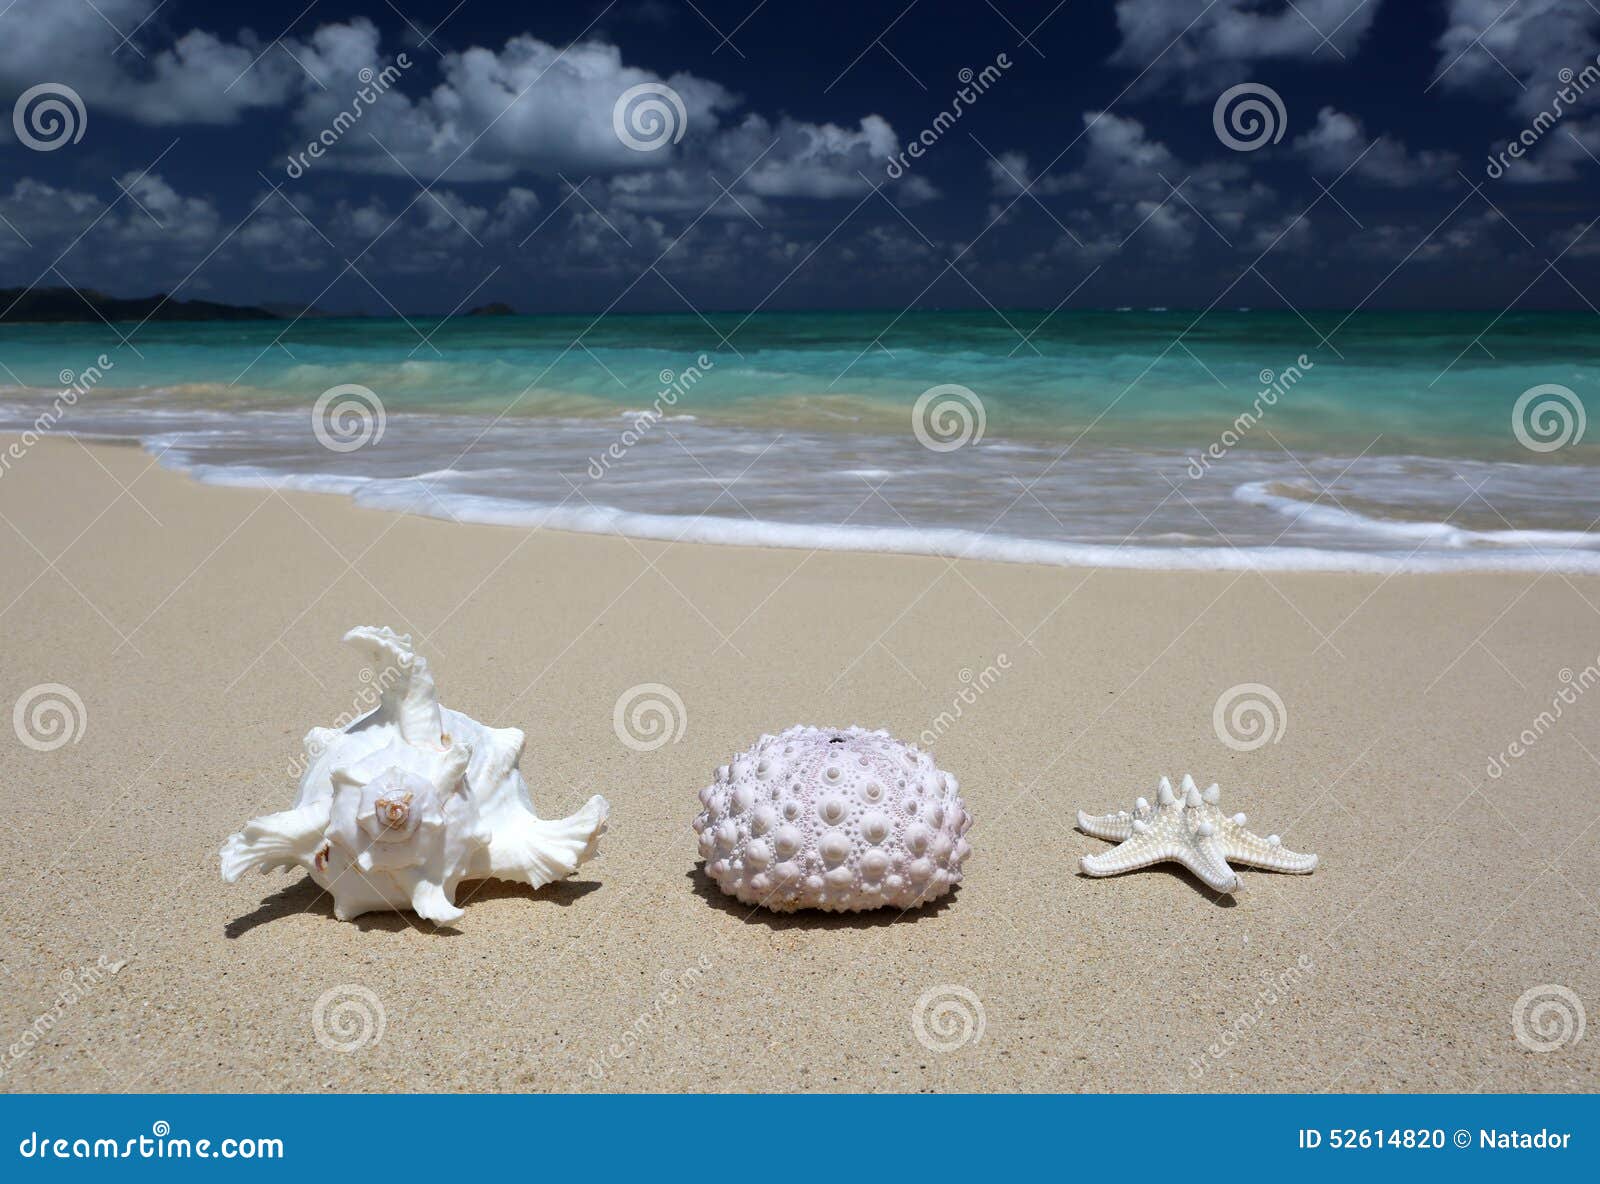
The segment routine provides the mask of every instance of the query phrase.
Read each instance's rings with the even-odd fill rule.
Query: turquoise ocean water
[[[347,494],[366,504],[454,518],[717,542],[896,551],[1113,566],[1368,570],[1466,568],[1600,570],[1600,424],[1588,431],[1586,402],[1600,411],[1600,319],[1589,313],[1445,313],[1128,310],[1097,312],[882,312],[340,320],[187,324],[0,326],[0,427],[136,438],[164,463],[214,483],[268,483]]]

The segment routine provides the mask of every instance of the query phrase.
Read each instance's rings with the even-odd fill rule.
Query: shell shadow
[[[228,922],[224,928],[224,936],[232,941],[262,925],[284,918],[307,913],[334,920],[331,896],[307,875],[267,896],[252,912]],[[518,897],[566,907],[601,887],[600,882],[566,880],[554,882],[536,890],[523,883],[498,880],[464,882],[457,890],[457,902],[470,914],[470,903]],[[460,930],[453,926],[438,926],[417,917],[389,911],[365,913],[351,922],[363,932],[376,931],[398,933],[418,929],[448,937],[459,936]]]
[[[704,861],[699,861],[686,875],[694,892],[711,906],[749,924],[763,924],[776,932],[800,929],[827,930],[855,929],[860,930],[912,923],[941,914],[951,907],[960,891],[960,884],[954,885],[948,893],[924,905],[902,912],[889,907],[854,913],[827,912],[811,909],[780,913],[758,906],[751,906],[725,894],[705,870]]]

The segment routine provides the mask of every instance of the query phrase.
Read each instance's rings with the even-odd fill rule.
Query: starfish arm
[[[1223,845],[1216,837],[1197,838],[1191,843],[1181,847],[1176,858],[1210,887],[1219,892],[1230,893],[1237,891],[1240,886],[1239,878],[1228,865],[1224,853]]]
[[[1083,856],[1080,860],[1080,870],[1089,876],[1102,877],[1140,868],[1179,857],[1176,845],[1155,835],[1137,835],[1123,842],[1116,847],[1096,855]]]
[[[1129,839],[1133,835],[1132,824],[1133,816],[1125,810],[1103,815],[1090,815],[1080,810],[1077,815],[1077,828],[1094,837],[1119,842]]]
[[[1249,866],[1289,873],[1304,874],[1312,872],[1318,864],[1318,855],[1293,852],[1239,827],[1232,827],[1225,836],[1224,849],[1226,859]]]

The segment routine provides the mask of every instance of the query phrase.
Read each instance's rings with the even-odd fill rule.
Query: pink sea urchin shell
[[[953,776],[938,769],[929,754],[879,731],[794,726],[777,736],[764,735],[751,749],[715,771],[715,782],[700,792],[702,810],[693,823],[709,875],[723,891],[745,903],[784,912],[805,908],[850,912],[881,907],[913,908],[943,895],[961,880],[961,868],[971,849],[964,836],[971,824]]]

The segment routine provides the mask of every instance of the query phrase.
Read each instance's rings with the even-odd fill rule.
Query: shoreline
[[[316,424],[315,441],[291,444],[270,436],[260,463],[241,458],[232,440],[210,441],[219,429],[172,428],[162,432],[69,433],[84,443],[135,444],[167,469],[205,485],[341,495],[360,507],[455,522],[667,542],[880,555],[895,554],[1059,568],[1157,572],[1361,573],[1374,575],[1549,571],[1570,575],[1600,575],[1600,534],[1581,498],[1539,500],[1538,466],[1411,457],[1368,458],[1375,481],[1499,480],[1493,502],[1470,491],[1454,508],[1420,506],[1417,519],[1396,519],[1349,491],[1334,496],[1307,468],[1274,476],[1262,454],[1240,448],[1229,473],[1185,489],[1167,477],[1167,493],[1150,477],[1184,461],[1183,453],[1104,452],[1048,461],[1049,448],[1028,459],[1063,485],[1034,494],[997,455],[979,456],[976,481],[1002,509],[991,518],[986,507],[927,520],[926,500],[947,480],[950,460],[906,443],[881,469],[849,468],[823,474],[797,470],[792,456],[776,459],[752,512],[736,487],[744,472],[722,479],[661,420],[613,434],[614,420],[554,421],[528,445],[556,450],[523,457],[521,435],[487,447],[477,469],[429,468],[426,456],[397,473],[393,451],[372,459],[358,455],[386,427],[381,407],[375,420],[368,413],[350,442]],[[711,436],[691,440],[715,465],[751,468],[785,438],[770,440],[752,462],[730,434],[748,429],[707,424]],[[1138,511],[1095,504],[1095,480],[1128,480],[1135,470],[1146,483],[1123,492],[1150,496],[1152,508],[1123,536]],[[575,476],[567,472],[574,450],[608,442],[617,462],[630,465],[621,486],[608,486],[612,458]],[[390,420],[390,446],[415,449],[430,438],[426,416],[401,421]],[[15,432],[0,431],[0,477],[22,461],[26,450]],[[1080,535],[1060,539],[1043,532],[1069,528],[1045,499],[1056,501]],[[888,484],[921,520],[913,523],[882,490]],[[1505,517],[1519,508],[1535,520],[1517,528]],[[1041,445],[998,442],[1008,456]],[[793,506],[810,506],[815,521],[795,520]],[[996,492],[995,481],[1016,482],[1020,493]],[[469,450],[482,438],[470,430],[461,438]],[[653,451],[666,451],[670,473]],[[1066,474],[1089,465],[1090,476]]]
[[[1495,778],[1487,772],[1594,653],[1600,578],[1474,572],[1470,578],[1122,571],[682,543],[439,522],[292,491],[205,487],[126,448],[47,438],[0,480],[0,611],[10,625],[2,709],[54,684],[82,701],[82,734],[49,749],[13,742],[10,804],[0,842],[4,1046],[52,1019],[0,1078],[2,1090],[1457,1090],[1600,1091],[1600,1068],[1584,1043],[1539,1055],[1517,1041],[1513,1005],[1543,983],[1599,1000],[1600,805],[1588,794],[1600,695],[1582,694]],[[442,932],[406,913],[334,921],[327,900],[299,873],[222,884],[216,851],[251,816],[290,805],[301,736],[349,711],[364,687],[340,635],[354,624],[389,624],[418,638],[448,706],[528,734],[522,766],[541,816],[563,817],[597,791],[612,801],[612,827],[577,877],[534,892],[492,880],[463,886],[460,924]],[[707,882],[689,825],[712,769],[758,737],[797,722],[880,727],[931,746],[976,817],[965,881],[948,899],[904,917],[750,914]],[[1119,809],[1183,772],[1222,785],[1223,805],[1322,861],[1309,877],[1244,870],[1240,895],[1221,899],[1170,866],[1095,881],[1076,875],[1078,858],[1107,848],[1074,828],[1075,812]],[[669,686],[684,705],[683,737],[645,752],[621,742],[613,716],[622,695],[646,683]],[[317,1000],[354,985],[378,999],[383,1036],[346,1054],[318,1039]],[[983,1034],[945,1052],[918,1039],[916,1009],[954,985],[980,1001]],[[1282,701],[1282,733],[1260,744],[1216,729],[1219,702],[1255,685]]]

